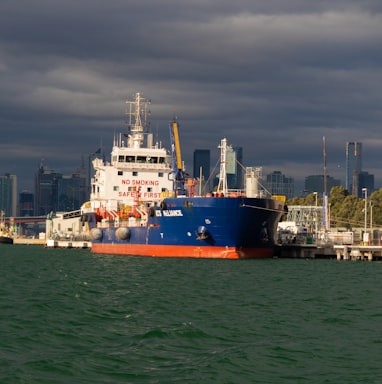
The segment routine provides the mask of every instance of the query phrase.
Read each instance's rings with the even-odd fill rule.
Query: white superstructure
[[[103,208],[109,211],[128,211],[133,207],[145,205],[147,208],[159,202],[162,196],[170,194],[173,189],[173,181],[170,176],[171,172],[171,155],[158,143],[153,144],[153,135],[148,132],[148,125],[147,121],[149,100],[142,98],[138,92],[133,101],[127,101],[128,132],[114,139],[110,163],[98,158],[93,161],[93,166],[95,170],[95,174],[92,180],[90,200],[91,208],[96,209]]]

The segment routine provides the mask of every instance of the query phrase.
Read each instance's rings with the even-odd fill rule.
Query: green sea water
[[[109,383],[305,383],[382,383],[382,262],[278,259],[262,260],[204,260],[94,255],[89,250],[47,249],[38,246],[0,245],[0,384]]]

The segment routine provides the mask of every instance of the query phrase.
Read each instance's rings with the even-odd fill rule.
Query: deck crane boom
[[[181,155],[180,145],[179,138],[179,127],[178,123],[175,118],[169,125],[170,133],[171,144],[172,160],[172,173],[174,178],[174,182],[173,189],[177,197],[188,194],[184,186],[185,182],[185,173],[183,167]]]

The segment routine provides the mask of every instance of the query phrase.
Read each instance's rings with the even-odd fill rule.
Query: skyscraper
[[[307,194],[315,192],[322,194],[324,193],[324,175],[310,175],[306,177],[305,178],[305,187],[304,189]],[[341,185],[341,181],[332,177],[328,175],[326,175],[327,189],[327,193],[329,196],[331,189],[335,186],[339,186]]]
[[[0,176],[0,211],[4,211],[6,217],[12,216],[16,216],[17,212],[17,178],[15,175],[5,174],[4,176]]]
[[[32,192],[26,191],[22,191],[19,195],[19,199],[18,216],[33,216],[34,214],[34,195]]]
[[[35,193],[34,197],[35,199],[34,203],[35,215],[46,215],[52,211],[57,213],[58,203],[58,180],[62,178],[62,173],[57,173],[45,167],[41,164],[38,170],[35,175]]]
[[[273,195],[282,195],[289,199],[294,196],[294,180],[292,177],[288,177],[283,174],[279,171],[275,171],[266,176],[267,190]]]
[[[57,205],[58,211],[73,211],[79,209],[84,202],[88,200],[89,197],[87,192],[86,179],[86,174],[79,172],[68,175],[63,175],[58,181],[58,203]]]
[[[358,177],[362,170],[362,143],[358,142],[346,142],[346,174],[345,187],[350,194],[356,194],[359,188],[358,183]]]
[[[227,181],[229,189],[235,189],[239,190],[244,188],[244,177],[243,164],[242,166],[243,160],[243,147],[227,147],[227,168],[226,166],[227,173]]]
[[[193,176],[196,180],[200,178],[200,171],[202,171],[202,186],[207,192],[210,188],[209,184],[210,172],[210,150],[202,149],[197,149],[194,151],[193,162]]]

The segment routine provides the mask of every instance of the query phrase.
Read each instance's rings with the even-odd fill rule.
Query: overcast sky
[[[382,2],[378,0],[288,0],[196,0],[185,2],[174,0],[0,0],[0,175],[7,172],[18,175],[20,188],[33,189],[33,176],[42,160],[47,167],[63,173],[74,171],[81,164],[81,157],[95,151],[102,144],[109,154],[114,133],[124,130],[125,100],[138,91],[151,100],[151,124],[165,144],[169,141],[167,122],[176,114],[180,122],[182,155],[191,173],[193,149],[211,149],[212,164],[219,156],[217,145],[225,135],[231,145],[243,147],[245,166],[263,166],[264,174],[277,170],[301,182],[307,175],[323,174],[323,136],[326,137],[328,174],[345,181],[345,142],[360,140],[363,144],[363,170],[375,175],[376,187],[382,187],[382,90]]]

